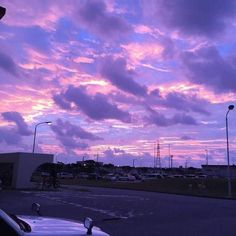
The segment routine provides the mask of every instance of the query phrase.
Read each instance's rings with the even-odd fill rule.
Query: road
[[[59,217],[83,221],[84,217],[88,216],[95,220],[95,224],[111,235],[117,236],[136,235],[159,236],[157,235],[176,236],[192,235],[200,236],[208,235],[220,236],[224,235],[231,236],[235,235],[236,207],[236,202],[233,200],[226,200],[195,197],[146,192],[114,189],[83,187],[73,187],[69,189],[64,188],[59,191],[49,191],[45,192],[35,191],[0,191],[0,208],[9,212],[20,214],[34,214],[30,208],[32,202],[37,202],[41,204],[42,208],[42,214],[48,216]]]

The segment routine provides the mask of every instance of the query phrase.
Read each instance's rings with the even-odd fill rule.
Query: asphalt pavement
[[[31,205],[34,201],[40,203],[42,207],[41,215],[58,217],[83,221],[84,217],[88,216],[95,220],[95,224],[111,235],[118,236],[134,235],[141,236],[156,236],[160,235],[173,236],[190,236],[199,235],[203,236],[208,235],[220,236],[224,235],[231,236],[235,235],[234,223],[236,220],[236,201],[234,200],[205,198],[186,196],[167,194],[127,190],[71,186],[66,188],[65,187],[58,191],[5,191],[0,191],[0,208],[6,211],[17,214],[34,214],[31,210]]]

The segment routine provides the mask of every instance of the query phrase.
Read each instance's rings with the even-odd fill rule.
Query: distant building
[[[5,186],[12,188],[27,188],[32,187],[32,183],[30,181],[32,174],[37,168],[39,166],[43,164],[44,163],[53,163],[53,155],[51,154],[25,153],[21,152],[18,152],[14,153],[1,153],[0,156],[0,178]]]
[[[227,178],[228,176],[228,166],[226,165],[202,165],[202,174],[204,174],[210,177],[214,177]],[[235,165],[231,165],[230,168],[230,172],[231,178],[235,178],[236,180],[236,167]]]

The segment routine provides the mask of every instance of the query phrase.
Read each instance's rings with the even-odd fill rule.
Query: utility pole
[[[157,159],[159,168],[161,169],[161,159],[160,152],[160,148],[159,139],[157,142]]]
[[[209,150],[205,149],[206,155],[206,164],[208,167],[208,151]]]

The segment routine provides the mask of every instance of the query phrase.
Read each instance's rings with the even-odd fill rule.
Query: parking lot
[[[0,208],[7,211],[18,214],[34,214],[30,209],[32,202],[37,202],[41,204],[42,208],[42,215],[72,219],[82,221],[87,215],[95,220],[95,225],[101,227],[103,230],[111,235],[194,235],[235,235],[234,223],[236,219],[236,202],[233,200],[226,200],[175,195],[136,191],[113,189],[86,187],[74,187],[64,188],[59,191],[7,191],[5,190],[0,192]]]

